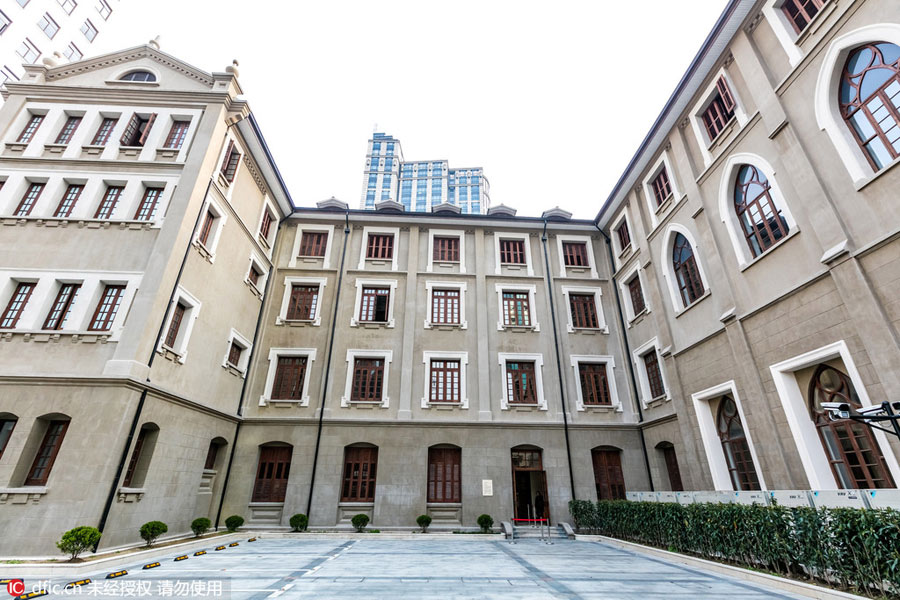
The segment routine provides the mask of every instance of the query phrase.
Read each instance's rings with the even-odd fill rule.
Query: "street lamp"
[[[847,419],[860,422],[874,429],[880,430],[896,436],[900,439],[900,414],[893,411],[900,410],[900,402],[883,401],[880,405],[872,405],[854,409],[849,403],[833,402],[824,402],[820,405],[827,411],[831,420],[840,420]],[[891,429],[875,424],[881,422],[890,422]]]

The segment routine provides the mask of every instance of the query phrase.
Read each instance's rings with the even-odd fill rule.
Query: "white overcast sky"
[[[234,58],[240,61],[240,81],[297,206],[310,206],[333,195],[357,209],[362,191],[366,143],[375,127],[400,139],[406,160],[448,159],[451,167],[482,166],[490,182],[492,203],[514,206],[521,215],[536,215],[557,204],[580,218],[594,217],[726,4],[726,0],[558,1],[373,1],[121,0],[111,27],[101,32],[90,52],[96,54],[138,45],[160,34],[161,49],[207,71],[222,71]]]

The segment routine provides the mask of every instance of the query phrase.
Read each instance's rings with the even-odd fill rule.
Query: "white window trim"
[[[649,300],[647,294],[646,280],[644,276],[642,267],[638,261],[635,261],[634,265],[617,278],[621,296],[625,300],[621,303],[624,306],[627,320],[627,327],[630,328],[637,317],[646,313],[650,313],[651,309]],[[645,308],[641,313],[635,314],[632,304],[631,297],[627,283],[636,275],[638,276],[644,301]]]
[[[391,262],[391,271],[398,271],[399,241],[400,243],[400,227],[388,227],[366,226],[363,229],[362,239],[358,269],[361,270],[365,269],[367,261],[384,261],[384,259],[367,259],[366,255],[368,244],[368,239],[371,234],[382,234],[393,235],[393,246]]]
[[[822,445],[815,425],[810,416],[806,395],[797,382],[793,372],[838,358],[842,361],[863,406],[873,404],[856,366],[848,346],[844,339],[772,365],[770,371],[789,426],[811,489],[839,489]],[[873,430],[874,435],[894,480],[900,480],[900,464],[883,431]]]
[[[227,214],[215,200],[210,195],[202,210],[202,215],[200,225],[195,234],[193,242],[195,246],[203,248],[209,255],[208,260],[212,263],[215,261],[216,251],[224,225],[227,220]],[[214,230],[210,234],[209,244],[204,244],[199,240],[206,217],[208,211],[212,211],[215,216]]]
[[[234,187],[233,183],[237,180],[243,159],[246,155],[246,151],[240,141],[235,137],[230,135],[226,135],[216,166],[216,173],[215,177],[224,189],[224,195],[230,200],[231,195]],[[230,146],[229,142],[233,142],[233,148],[240,152],[241,157],[236,166],[234,175],[231,182],[226,179],[222,171],[224,165],[227,158],[226,153]]]
[[[335,226],[331,225],[299,224],[296,231],[291,257],[288,264],[288,268],[296,268],[299,260],[317,260],[317,257],[299,257],[299,250],[301,246],[302,236],[304,231],[313,232],[323,232],[327,234],[327,239],[324,258],[322,256],[322,269],[326,269],[330,268],[330,260],[333,240],[335,233]]]
[[[890,165],[876,172],[872,168],[840,113],[838,96],[840,80],[845,62],[853,49],[868,42],[882,41],[900,45],[900,24],[890,23],[877,23],[848,32],[834,39],[824,54],[816,84],[814,98],[815,115],[818,126],[826,132],[855,185],[858,189],[886,170]]]
[[[714,95],[718,92],[717,83],[720,77],[724,77],[735,104],[734,114],[739,127],[743,127],[750,119],[744,109],[744,104],[740,97],[732,79],[723,67],[711,78],[710,83],[700,96],[701,100],[695,104],[691,112],[690,122],[704,160],[704,165],[708,166],[712,163],[713,157],[709,149],[713,143],[721,138],[722,133],[714,140],[709,140],[702,117],[703,112],[708,106]]]
[[[255,238],[260,242],[268,258],[271,258],[273,250],[275,237],[276,237],[279,225],[279,213],[275,206],[271,201],[268,195],[265,195],[262,205],[262,209],[258,216],[255,234]],[[266,239],[262,236],[261,227],[264,215],[267,210],[272,215],[272,222],[270,229],[269,235]]]
[[[500,402],[501,410],[507,410],[520,407],[529,408],[536,408],[543,411],[549,410],[544,394],[542,376],[543,358],[543,354],[503,353],[498,353],[498,358],[500,366],[501,385],[502,395]],[[506,363],[509,361],[519,361],[534,362],[535,366],[535,381],[537,397],[537,406],[532,406],[528,405],[514,404],[510,408],[507,385],[507,368]]]
[[[770,163],[758,155],[747,153],[739,153],[730,156],[724,165],[722,178],[719,189],[719,201],[718,206],[721,219],[725,225],[739,265],[742,270],[766,255],[779,244],[799,231],[799,229],[787,203],[776,178],[776,172]],[[756,257],[752,256],[734,207],[734,193],[735,183],[740,166],[748,164],[757,168],[767,179],[770,185],[770,192],[776,205],[781,211],[789,228],[788,235],[779,240],[763,253]]]
[[[591,236],[557,234],[557,248],[559,257],[560,273],[564,277],[568,273],[567,269],[578,269],[583,267],[566,266],[563,250],[563,243],[568,242],[583,243],[585,244],[588,261],[588,266],[591,278],[597,279],[598,277],[595,261]]]
[[[615,378],[615,360],[613,356],[609,355],[570,355],[570,361],[574,371],[574,378],[577,395],[576,396],[576,410],[580,412],[587,410],[605,410],[617,412],[623,412],[623,408],[618,395]],[[580,377],[579,367],[581,363],[590,364],[604,364],[606,367],[608,384],[611,402],[611,406],[603,406],[591,405],[585,406],[583,398],[583,392]]]
[[[426,280],[425,284],[426,292],[426,316],[424,324],[424,329],[430,329],[434,327],[457,327],[463,330],[467,329],[465,302],[467,291],[467,282],[452,281]],[[452,289],[459,290],[460,294],[460,303],[459,310],[460,322],[458,325],[450,324],[436,324],[432,322],[432,312],[433,306],[432,297],[432,293],[435,288],[440,289]]]
[[[284,278],[284,291],[280,310],[275,322],[276,325],[281,325],[287,322],[298,322],[309,323],[314,326],[320,326],[321,322],[321,310],[323,302],[324,289],[327,284],[327,278],[295,277],[288,277]],[[292,286],[295,284],[302,285],[319,285],[319,297],[316,303],[316,307],[313,321],[289,320],[287,318]]]
[[[667,227],[663,237],[663,243],[661,247],[660,263],[663,267],[662,271],[676,316],[699,302],[709,292],[708,281],[700,255],[700,248],[690,231],[681,224],[671,223]],[[686,238],[692,249],[694,259],[698,269],[704,293],[691,304],[684,304],[678,285],[677,278],[674,271],[673,258],[674,241],[677,234],[681,234]]]
[[[457,406],[462,409],[468,409],[467,380],[467,374],[468,352],[423,351],[423,362],[425,366],[425,372],[424,391],[421,403],[422,409],[427,409],[433,406]],[[430,402],[430,395],[431,371],[431,361],[440,359],[451,360],[458,360],[460,363],[459,395],[461,400],[457,403],[443,402]]]
[[[228,337],[228,342],[222,363],[222,367],[228,369],[236,369],[240,373],[242,378],[246,377],[250,354],[252,350],[252,343],[244,336],[236,330],[232,328]],[[228,361],[231,345],[235,340],[238,344],[243,347],[238,365],[231,365]]]
[[[714,487],[718,491],[734,491],[734,487],[717,429],[716,414],[711,405],[711,401],[720,399],[723,395],[729,395],[735,402],[743,427],[761,489],[768,490],[749,427],[734,380],[730,380],[723,383],[695,393],[691,396]]]
[[[625,261],[621,258],[625,256],[627,250],[634,251],[636,248],[634,238],[634,230],[631,223],[630,217],[627,209],[623,208],[617,218],[612,221],[609,230],[614,241],[616,266],[620,267]],[[624,248],[620,246],[619,237],[617,231],[624,221],[629,234],[629,245]]]
[[[785,0],[768,0],[762,9],[762,13],[769,24],[774,34],[780,43],[788,57],[791,67],[796,66],[802,59],[804,55],[796,43],[799,36],[782,9]]]
[[[657,159],[642,182],[642,189],[644,193],[645,201],[651,222],[651,231],[655,229],[659,224],[661,214],[667,213],[673,209],[684,197],[675,178],[668,151],[664,151]],[[661,210],[662,205],[656,206],[656,199],[653,191],[652,182],[664,167],[668,177],[671,190],[669,205],[665,210]]]
[[[310,398],[308,392],[311,370],[318,351],[314,348],[271,348],[268,357],[269,365],[266,378],[264,392],[259,401],[259,406],[266,406],[270,404],[274,406],[281,405],[296,405],[302,407],[308,407]],[[307,363],[300,400],[278,399],[272,399],[272,392],[274,385],[279,357],[306,357]]]
[[[567,315],[567,333],[573,333],[578,330],[591,331],[598,331],[605,334],[610,333],[603,313],[601,300],[602,292],[601,288],[595,287],[561,286],[561,290],[565,299],[565,307]],[[580,294],[589,294],[593,295],[598,319],[599,328],[574,328],[569,293]]]
[[[389,387],[389,370],[393,352],[390,350],[373,350],[349,349],[346,356],[347,366],[347,372],[344,396],[341,399],[341,407],[348,407],[355,404],[371,405],[377,404],[382,408],[389,408],[389,397],[387,394]],[[380,403],[374,402],[351,401],[354,364],[357,358],[380,358],[385,361],[382,391],[382,398]]]
[[[664,359],[660,350],[658,338],[654,337],[633,351],[632,359],[635,365],[639,381],[639,394],[641,403],[644,408],[648,408],[651,403],[658,404],[671,401],[672,397],[669,385],[667,381]],[[652,398],[649,383],[649,379],[643,359],[644,355],[648,354],[652,350],[656,352],[661,377],[665,393],[664,398]]]
[[[245,275],[245,283],[260,296],[261,299],[264,292],[269,274],[269,270],[267,269],[263,260],[251,249],[247,271]],[[254,266],[255,266],[260,273],[259,281],[255,285],[250,279],[250,273]]]
[[[497,331],[504,331],[509,328],[520,329],[531,329],[535,332],[540,332],[540,327],[537,318],[537,314],[535,298],[536,294],[536,285],[505,283],[496,283],[495,288],[498,305],[498,316]],[[508,325],[504,324],[504,319],[503,300],[502,296],[504,292],[522,292],[524,291],[528,293],[530,325],[526,326]]]
[[[533,276],[534,272],[531,252],[530,239],[530,234],[526,233],[494,232],[495,260],[495,274],[502,274],[502,268],[519,268],[519,265],[501,265],[500,243],[501,239],[510,240],[520,240],[524,242],[524,246],[526,262],[525,265],[528,276]]]
[[[171,303],[169,312],[164,325],[163,332],[156,350],[162,354],[168,351],[176,355],[176,362],[184,364],[188,353],[187,346],[195,323],[199,315],[202,304],[198,299],[183,288],[179,286]],[[183,303],[187,308],[185,317],[179,327],[179,334],[176,339],[176,347],[169,347],[164,344],[174,313],[175,308],[178,303]]]
[[[459,264],[459,273],[466,273],[465,248],[465,235],[464,231],[456,230],[429,230],[428,250],[426,272],[434,272],[434,262],[433,258],[434,250],[434,237],[459,238],[459,262],[438,261],[443,264]]]
[[[350,327],[357,327],[361,325],[368,325],[385,326],[388,328],[394,328],[395,324],[394,313],[397,288],[398,284],[397,280],[381,279],[362,279],[358,278],[355,283],[356,289],[356,296],[354,304],[354,312],[351,316]],[[390,287],[388,304],[388,319],[386,323],[380,322],[359,321],[359,316],[361,307],[362,293],[362,288],[367,286],[384,287]]]

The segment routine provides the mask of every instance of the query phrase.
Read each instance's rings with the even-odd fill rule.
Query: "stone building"
[[[558,208],[527,218],[500,204],[477,216],[445,203],[419,214],[390,199],[360,211],[332,198],[313,208],[294,208],[241,92],[234,68],[208,75],[148,45],[64,66],[30,66],[0,111],[0,222],[0,526],[31,531],[30,537],[0,543],[3,554],[49,554],[62,531],[80,524],[102,527],[104,548],[136,543],[139,524],[162,518],[173,535],[186,533],[193,517],[242,514],[252,526],[283,527],[294,513],[307,513],[314,528],[347,527],[350,515],[366,512],[377,528],[413,528],[416,515],[429,513],[439,528],[471,527],[482,512],[502,521],[542,513],[554,522],[565,521],[569,499],[619,498],[634,490],[764,490],[897,488],[899,446],[886,435],[823,414],[822,401],[880,404],[900,382],[899,303],[893,299],[900,276],[900,211],[894,203],[900,141],[900,6],[885,0],[733,0],[728,6],[595,220],[577,220]]]

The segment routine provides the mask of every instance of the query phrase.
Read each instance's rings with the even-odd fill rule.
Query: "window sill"
[[[284,319],[279,316],[276,320],[276,325],[284,325],[292,327],[320,326],[320,320],[310,320],[288,319]]]
[[[628,320],[628,326],[629,328],[638,323],[643,319],[645,315],[649,314],[651,312],[649,308],[645,307],[643,310]]]
[[[374,508],[374,502],[367,502],[345,501],[340,501],[337,505],[341,508],[359,508],[363,509],[368,508]]]
[[[120,487],[117,492],[117,502],[131,503],[134,502],[140,502],[146,492],[146,488],[136,488]]]
[[[45,143],[44,146],[44,155],[61,154],[68,148],[68,144]]]
[[[7,151],[12,154],[20,154],[24,152],[28,145],[28,142],[8,142],[4,145]]]
[[[876,180],[880,178],[889,171],[893,169],[896,165],[900,164],[900,157],[898,157],[879,171],[869,176],[854,182],[855,191],[860,191]]]
[[[711,296],[711,291],[707,288],[702,295],[696,299],[690,304],[681,308],[676,310],[674,317],[677,319],[678,318],[699,304],[707,298]]]
[[[386,407],[386,400],[378,401],[349,400],[344,402],[344,405],[350,407],[364,408],[369,409]]]
[[[672,200],[675,194],[670,193],[654,210],[654,214],[658,216],[663,213],[667,211],[673,204]]]
[[[521,270],[527,268],[527,264],[523,263],[500,263],[500,267],[512,270]]]
[[[620,263],[624,263],[627,259],[629,255],[632,251],[634,247],[633,242],[629,242],[628,246],[620,250],[617,256],[620,262]]]
[[[716,149],[724,146],[727,141],[737,128],[737,114],[735,113],[718,134],[718,135],[707,143],[707,151],[711,153]]]
[[[44,486],[23,486],[19,487],[10,487],[0,488],[0,504],[26,504],[30,502],[32,504],[38,504],[42,497],[48,493],[48,487]]]
[[[795,226],[787,235],[770,247],[763,253],[744,264],[740,266],[740,271],[743,272],[756,264],[763,259],[770,255],[774,251],[796,235],[800,233],[800,230]]]
[[[159,87],[160,83],[157,81],[136,81],[114,80],[107,80],[104,82],[108,85],[117,85],[133,87]]]
[[[271,252],[271,244],[269,240],[259,232],[257,236],[258,241],[268,254]]]
[[[227,190],[230,188],[232,182],[231,182],[223,175],[221,171],[217,171],[217,180],[220,186]]]
[[[644,408],[652,408],[660,406],[667,402],[671,401],[671,396],[667,394],[667,395],[654,398],[648,401],[644,402]]]
[[[59,342],[62,336],[70,336],[73,343],[79,342],[84,343],[99,343],[104,344],[110,341],[117,341],[111,338],[111,333],[107,331],[101,332],[95,332],[83,330],[54,330],[52,331],[36,330],[6,329],[0,331],[0,338],[8,340],[15,335],[21,335],[24,342]]]
[[[300,407],[307,407],[309,404],[310,397],[306,396],[300,399],[285,399],[271,398],[264,396],[260,396],[259,407],[271,406],[276,407],[289,407],[293,406]]]
[[[156,151],[156,160],[163,162],[175,162],[180,152],[180,149],[168,148],[157,148]]]
[[[240,378],[245,378],[246,372],[233,365],[229,363],[226,363],[221,366],[230,374]]]
[[[507,410],[512,410],[518,412],[532,412],[536,410],[547,410],[546,405],[542,405],[538,403],[507,403]]]
[[[139,157],[139,156],[143,150],[143,146],[119,146],[119,157]]]
[[[174,349],[163,344],[162,343],[157,351],[164,358],[170,361],[174,362],[178,364],[184,364],[186,357],[186,352],[180,353],[175,350]]]
[[[316,264],[321,262],[324,260],[324,256],[312,256],[300,255],[296,258],[305,263]]]
[[[623,412],[622,404],[617,403],[615,404],[583,404],[577,409],[581,412],[584,411],[588,412],[605,413],[619,413]]]
[[[37,226],[60,227],[67,227],[71,224],[75,224],[78,228],[107,229],[113,224],[117,224],[120,229],[147,230],[160,227],[153,221],[98,219],[74,218],[63,218],[39,216],[20,216],[11,215],[0,217],[0,221],[4,225],[24,225],[28,223],[33,223]]]
[[[530,325],[528,326],[506,325],[502,323],[498,323],[498,331],[507,331],[513,333],[540,332],[539,324]]]
[[[421,407],[424,409],[429,409],[434,408],[440,410],[468,409],[467,402],[463,401],[457,402],[452,402],[432,401],[426,398],[422,398]]]
[[[589,335],[604,334],[609,334],[609,330],[608,327],[596,328],[574,327],[570,325],[567,328],[568,333],[573,334]]]
[[[366,264],[369,265],[381,267],[392,265],[392,259],[388,258],[389,259],[376,259],[366,258],[365,261]]]
[[[248,288],[258,299],[262,300],[263,296],[262,292],[253,282],[248,279],[245,279],[244,282]]]
[[[82,145],[82,157],[86,156],[97,156],[101,155],[106,148],[106,146],[94,145]]]
[[[434,260],[431,266],[445,269],[449,269],[455,267],[460,267],[460,261],[440,261]]]
[[[431,329],[443,331],[463,330],[467,329],[467,322],[457,323],[453,324],[445,323],[440,323],[428,322],[426,321],[424,325],[425,329]]]
[[[195,248],[204,259],[211,264],[213,264],[215,260],[215,253],[209,250],[203,243],[196,239],[192,244]]]
[[[388,321],[384,322],[360,321],[356,319],[351,319],[351,327],[361,327],[367,329],[376,329],[395,328],[395,321],[392,319]]]

